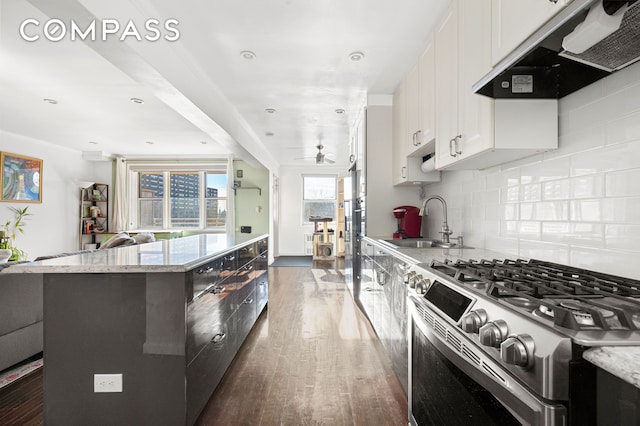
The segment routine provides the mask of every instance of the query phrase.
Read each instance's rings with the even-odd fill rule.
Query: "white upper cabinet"
[[[492,65],[495,65],[512,51],[528,37],[566,6],[572,0],[492,0]]]
[[[472,94],[471,85],[490,70],[490,26],[491,12],[489,0],[458,0],[453,2],[436,31],[435,53],[436,105],[436,167],[440,169],[493,147],[493,100],[484,96]]]
[[[491,0],[454,0],[435,33],[436,123],[436,169],[483,169],[542,151],[557,148],[557,100],[500,100],[500,108],[495,108],[498,101],[472,92],[471,86],[491,69]]]
[[[422,171],[422,156],[435,150],[433,141],[423,144],[418,148],[407,142],[412,140],[415,132],[415,123],[420,122],[419,114],[411,115],[411,109],[419,110],[408,102],[415,102],[419,97],[419,92],[414,85],[409,84],[411,74],[409,74],[396,89],[393,96],[392,121],[392,173],[394,185],[411,185],[415,183],[440,181],[440,172],[434,170],[426,173]],[[409,152],[410,148],[414,148],[412,152]],[[416,66],[413,70],[420,69]],[[411,121],[413,126],[409,127]],[[426,150],[423,155],[422,150]]]
[[[435,152],[435,128],[435,45],[432,38],[428,43],[418,62],[407,77],[408,85],[408,109],[410,138],[408,140],[408,156],[421,156]]]

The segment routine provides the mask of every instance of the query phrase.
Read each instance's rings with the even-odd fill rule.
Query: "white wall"
[[[425,186],[426,193],[443,195],[449,205],[449,224],[455,235],[462,233],[467,244],[505,252],[517,256],[532,257],[640,279],[640,270],[635,264],[640,258],[640,62],[560,100],[559,107],[559,149],[482,171],[443,172],[443,182]],[[441,207],[435,203],[430,205],[429,236],[436,236],[441,224]]]
[[[391,237],[397,228],[397,221],[393,214],[393,209],[398,206],[407,205],[414,205],[419,207],[418,202],[419,187],[393,187],[392,154],[392,106],[370,105],[367,109],[367,143],[366,154],[367,158],[366,175],[367,192],[366,197],[366,205],[367,235],[372,236]]]
[[[249,166],[246,162],[237,160],[233,162],[234,176],[236,176],[237,170],[242,170],[243,178],[234,177],[234,180],[241,182],[241,187],[259,187],[261,192],[255,189],[240,189],[236,190],[234,211],[236,232],[240,232],[241,226],[251,226],[252,230],[251,235],[257,235],[269,233],[269,205],[270,195],[269,172],[267,169],[260,169]]]
[[[75,182],[80,181],[96,181],[111,184],[112,168],[111,162],[89,162],[82,159],[82,152],[60,148],[53,144],[24,137],[10,133],[0,131],[0,151],[18,154],[43,159],[42,182],[42,203],[14,203],[6,202],[0,203],[0,224],[4,224],[7,220],[13,220],[13,215],[8,207],[20,207],[29,206],[28,212],[32,213],[24,228],[24,233],[17,236],[15,245],[26,252],[30,260],[40,256],[78,249],[79,239],[79,188]]]

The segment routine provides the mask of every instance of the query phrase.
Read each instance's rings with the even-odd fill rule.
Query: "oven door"
[[[412,425],[467,425],[472,424],[493,425],[563,425],[566,421],[566,408],[560,404],[550,404],[535,397],[490,358],[470,348],[473,344],[463,334],[421,303],[409,298],[408,305],[411,320],[409,342],[410,346],[409,399],[410,420]]]

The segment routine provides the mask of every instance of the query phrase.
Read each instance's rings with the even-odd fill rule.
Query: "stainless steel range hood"
[[[473,92],[495,98],[544,98],[559,99],[584,87],[640,59],[640,1],[575,0],[526,40],[472,87]],[[598,36],[598,31],[589,23],[594,23],[593,15],[601,15],[608,19],[616,14],[620,16],[618,29],[594,44],[579,54],[569,52],[562,47],[563,41],[568,35],[577,35],[587,41]]]

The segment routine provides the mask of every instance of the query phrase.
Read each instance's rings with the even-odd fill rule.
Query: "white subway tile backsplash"
[[[561,221],[565,221],[569,219],[569,201],[558,201],[556,202],[540,202],[535,204],[534,213],[534,219],[542,221],[552,221],[556,220]]]
[[[572,247],[569,262],[571,265],[582,268],[594,270],[635,279],[639,279],[637,263],[638,261],[638,256],[637,252],[627,252],[619,250],[611,250],[582,247]]]
[[[640,195],[640,169],[633,169],[631,170],[627,170],[616,172],[607,173],[605,176],[605,194],[607,197],[626,196],[636,196]]]
[[[513,237],[518,236],[519,228],[519,221],[501,221],[500,226],[500,236],[507,237]]]
[[[606,247],[612,249],[619,249],[637,252],[640,252],[640,225],[616,224],[606,224],[604,236]]]
[[[502,215],[501,219],[508,220],[516,220],[520,217],[519,212],[521,206],[514,204],[504,204],[500,206],[502,211]],[[530,211],[533,212],[532,204]],[[532,214],[528,217],[531,218]]]
[[[640,224],[640,198],[636,197],[626,197],[624,198],[610,198],[602,200],[602,220],[607,223],[630,224]]]
[[[570,180],[566,179],[561,180],[545,182],[542,185],[542,199],[547,200],[561,200],[569,198],[570,190]]]
[[[604,196],[604,175],[593,175],[589,176],[584,176],[571,179],[570,186],[570,198],[576,199],[585,198],[595,198]]]
[[[486,185],[487,189],[494,189],[508,187],[518,185],[520,182],[520,175],[519,170],[516,168],[503,171],[486,176]]]
[[[516,195],[518,194],[518,187],[509,188],[514,194],[512,202],[518,201],[528,202],[541,201],[542,197],[541,184],[535,183],[536,184],[522,185],[521,188],[521,199],[519,200]]]
[[[515,186],[513,187],[502,188],[500,191],[500,201],[503,203],[517,203],[520,198],[520,187]]]
[[[640,167],[640,140],[628,143],[607,147],[602,149],[592,150],[577,154],[572,157],[571,168],[571,176],[577,176],[602,173]]]
[[[535,210],[535,205],[532,203],[523,203],[519,205],[520,220],[533,220],[535,216],[534,214]]]
[[[570,250],[569,246],[555,243],[551,243],[534,241],[520,240],[519,249],[519,255],[526,258],[532,258],[559,263],[568,263]]]
[[[536,221],[520,221],[519,224],[519,238],[531,240],[532,239],[539,240],[541,235],[541,223]]]
[[[570,157],[559,157],[537,164],[521,167],[521,183],[524,184],[560,179],[569,177],[570,167]]]
[[[544,222],[542,225],[542,240],[549,242],[558,242],[571,245],[577,245],[597,247],[604,247],[604,241],[603,232],[604,228],[603,224],[585,223],[559,222]]]
[[[604,212],[604,205],[605,201],[602,199],[586,199],[584,200],[574,200],[570,202],[570,220],[578,222],[599,222],[603,220]]]

